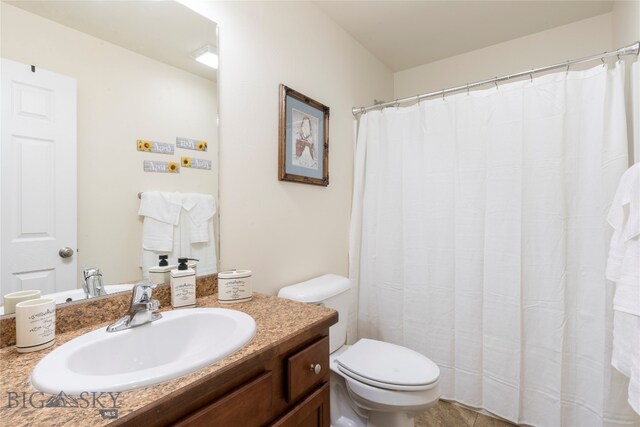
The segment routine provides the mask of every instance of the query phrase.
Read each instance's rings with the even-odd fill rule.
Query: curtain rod
[[[533,80],[533,74],[566,67],[568,71],[570,65],[584,63],[596,60],[601,60],[604,64],[604,58],[615,56],[619,57],[625,55],[638,55],[640,52],[640,42],[635,43],[616,50],[578,59],[566,61],[566,62],[503,76],[467,84],[460,86],[444,89],[434,92],[404,98],[393,101],[379,103],[371,106],[363,107],[356,107],[352,108],[352,114],[357,117],[359,115],[375,109],[381,109],[391,106],[397,106],[402,103],[417,101],[437,96],[443,96],[453,93],[463,91],[478,87],[487,84],[500,82],[529,75]]]

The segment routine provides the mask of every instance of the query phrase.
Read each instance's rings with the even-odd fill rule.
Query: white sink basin
[[[247,314],[234,310],[218,308],[195,308],[164,312],[161,319],[138,327],[116,332],[107,332],[105,328],[93,331],[76,338],[55,349],[39,362],[32,373],[31,380],[34,387],[40,391],[55,394],[63,391],[69,395],[79,395],[83,392],[117,392],[160,383],[195,371],[213,363],[242,348],[254,336],[256,327],[254,319]]]

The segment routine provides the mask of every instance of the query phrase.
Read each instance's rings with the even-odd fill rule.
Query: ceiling
[[[127,49],[152,58],[208,79],[215,81],[217,71],[197,62],[192,57],[192,53],[207,44],[217,47],[217,29],[215,23],[180,4],[173,1],[5,1],[9,4]]]
[[[399,71],[460,54],[576,21],[610,12],[614,3],[610,1],[479,1],[317,1],[316,5],[393,71]]]

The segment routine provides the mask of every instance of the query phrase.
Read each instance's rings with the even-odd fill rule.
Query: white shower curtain
[[[440,365],[442,397],[485,409],[514,422],[540,426],[633,425],[638,422],[624,400],[624,380],[610,368],[611,328],[611,290],[604,273],[610,231],[604,220],[619,179],[628,165],[624,97],[624,64],[620,62],[610,69],[601,65],[585,71],[553,74],[477,92],[426,101],[414,106],[373,111],[361,117],[358,132],[351,234],[351,278],[358,283],[358,336],[384,340],[414,348]]]

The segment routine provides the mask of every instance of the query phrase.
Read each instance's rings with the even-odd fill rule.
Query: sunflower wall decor
[[[211,166],[212,162],[209,160],[196,158],[185,156],[181,157],[181,166],[185,168],[199,169],[206,170],[211,170]]]
[[[180,173],[180,166],[178,162],[170,161],[171,162],[161,161],[144,160],[143,164],[143,168],[144,172],[174,173]]]
[[[174,154],[174,145],[169,143],[160,142],[138,139],[136,143],[137,143],[137,151],[146,152],[158,153],[163,154]]]
[[[184,149],[194,150],[206,152],[208,149],[208,142],[199,140],[181,137],[176,137],[176,147]]]

